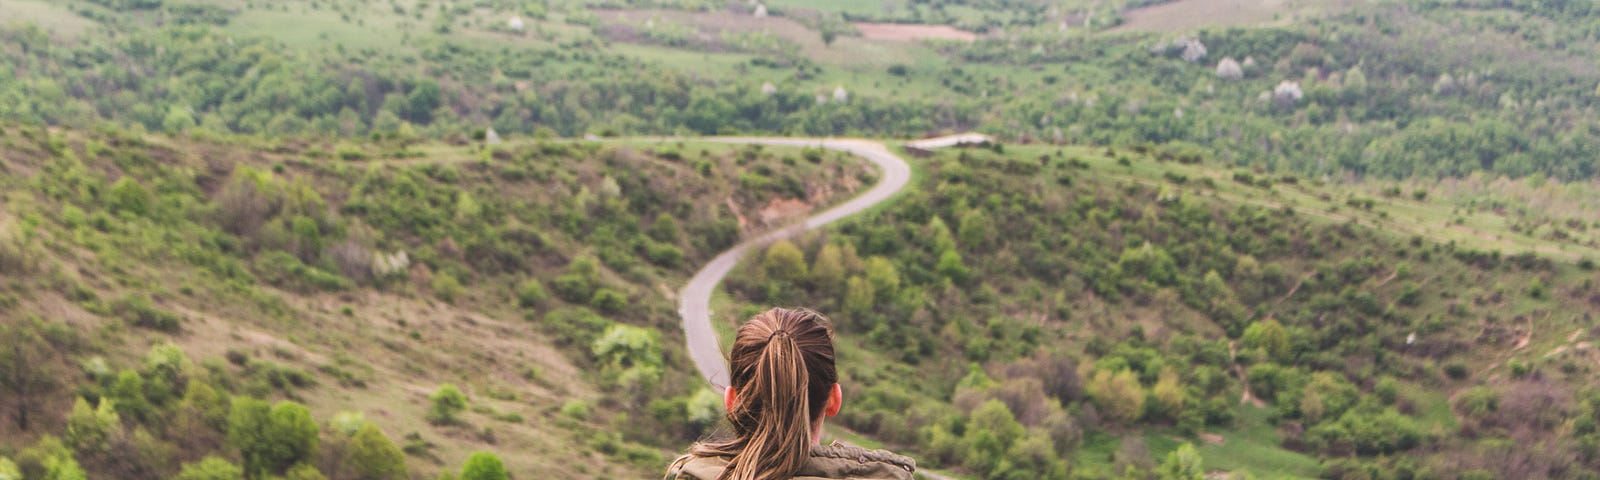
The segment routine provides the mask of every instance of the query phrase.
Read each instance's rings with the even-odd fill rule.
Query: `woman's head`
[[[787,479],[806,462],[813,442],[813,428],[824,416],[837,414],[840,404],[830,322],[820,314],[806,309],[774,308],[755,316],[739,328],[730,356],[732,379],[726,398],[728,416],[736,437],[727,443],[701,446],[699,452],[733,456],[722,478],[738,480]]]

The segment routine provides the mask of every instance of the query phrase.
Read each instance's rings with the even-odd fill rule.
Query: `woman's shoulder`
[[[807,476],[830,479],[911,479],[916,467],[914,459],[884,450],[867,449],[838,442],[827,445],[813,445],[810,462],[799,472],[802,477]]]
[[[874,450],[835,442],[829,445],[812,446],[811,457],[795,478],[809,480],[907,480],[911,479],[916,467],[913,459],[884,450]],[[667,472],[665,480],[716,480],[729,462],[729,457],[685,455],[674,461]]]

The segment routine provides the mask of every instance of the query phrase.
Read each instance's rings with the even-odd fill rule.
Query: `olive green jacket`
[[[830,445],[814,445],[809,460],[793,478],[797,480],[910,480],[915,469],[915,462],[910,458],[882,450],[869,450],[836,442]],[[666,475],[664,480],[716,480],[729,462],[729,457],[700,457],[686,454],[673,462]]]

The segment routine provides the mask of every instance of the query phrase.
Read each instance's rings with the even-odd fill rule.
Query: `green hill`
[[[873,175],[861,165],[819,152],[689,143],[657,145],[651,152],[579,142],[481,146],[370,144],[235,144],[12,126],[4,129],[3,291],[7,421],[0,423],[0,455],[16,458],[31,479],[53,454],[32,446],[46,436],[62,437],[92,477],[165,478],[206,455],[239,456],[227,399],[283,399],[304,404],[324,431],[322,445],[275,467],[273,474],[301,461],[342,479],[352,434],[370,422],[405,452],[412,473],[425,476],[456,468],[473,449],[498,452],[513,471],[597,477],[634,476],[659,470],[665,448],[692,438],[685,410],[645,410],[655,395],[690,391],[687,359],[678,353],[673,285],[746,230],[784,221],[800,209],[830,202]],[[112,407],[121,420],[82,433],[74,398]],[[465,412],[436,419],[430,395],[444,383],[465,392]],[[631,347],[672,354],[648,357],[641,373],[620,367],[647,353],[600,348],[611,335],[645,335]],[[185,423],[206,408],[221,408],[210,424]],[[575,452],[594,456],[584,465],[563,461]]]
[[[885,210],[749,260],[728,287],[752,309],[769,304],[814,305],[831,312],[844,335],[843,366],[853,400],[844,425],[922,454],[927,463],[960,468],[986,478],[1041,475],[1114,476],[1132,466],[1150,472],[1182,442],[1199,444],[1208,468],[1278,476],[1342,476],[1344,471],[1408,472],[1436,479],[1483,473],[1535,476],[1593,468],[1583,459],[1588,381],[1592,378],[1593,268],[1481,241],[1429,236],[1410,217],[1396,218],[1387,211],[1444,211],[1450,206],[1408,198],[1316,202],[1349,193],[1290,176],[1274,177],[1185,165],[1168,152],[1007,145],[1002,151],[945,152],[917,162],[924,179]],[[792,247],[804,253],[809,276],[783,279],[785,270],[771,252]],[[1544,442],[1551,450],[1499,450],[1505,441]],[[1534,468],[1473,461],[1495,452]],[[733,310],[724,319],[734,323],[749,310]]]
[[[838,437],[903,450],[944,471],[973,478],[1179,478],[1199,467],[1269,478],[1585,478],[1597,469],[1594,262],[1600,258],[1596,110],[1596,7],[1583,1],[1392,0],[1352,2],[921,0],[832,1],[564,0],[0,0],[0,414],[0,478],[124,478],[435,478],[502,466],[518,477],[653,477],[671,456],[716,428],[720,404],[695,378],[678,334],[675,291],[698,266],[737,240],[847,198],[876,177],[860,160],[814,150],[621,137],[725,134],[907,138],[976,129],[1005,144],[915,159],[916,181],[890,205],[747,259],[716,298],[719,329],[773,304],[813,305],[839,321],[848,400]]]

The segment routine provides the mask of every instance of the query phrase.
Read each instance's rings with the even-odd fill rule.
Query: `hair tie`
[[[775,331],[770,334],[767,340],[770,343],[777,335],[782,334],[789,336],[790,332],[786,330],[780,329]]]

